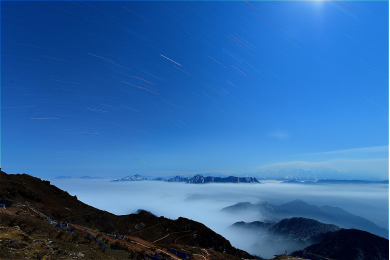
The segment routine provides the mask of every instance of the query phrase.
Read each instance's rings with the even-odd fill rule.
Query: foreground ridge
[[[1,232],[0,255],[6,259],[21,259],[29,257],[40,259],[74,258],[111,259],[178,259],[184,255],[193,259],[252,259],[251,255],[244,251],[234,248],[229,241],[200,223],[181,217],[175,220],[155,216],[147,211],[141,210],[139,213],[119,216],[100,210],[81,202],[77,198],[49,183],[26,174],[20,174],[10,175],[0,171],[0,198],[12,201],[12,206],[5,209],[0,208],[1,228],[5,232]]]

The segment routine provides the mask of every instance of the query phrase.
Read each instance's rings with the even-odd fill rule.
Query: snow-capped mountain
[[[119,179],[115,180],[111,180],[111,182],[115,182],[128,181],[143,181],[148,179],[138,174],[135,175],[129,176]]]
[[[168,182],[186,182],[191,178],[189,177],[185,177],[178,176],[165,180]]]
[[[173,178],[167,180],[165,181],[172,182],[182,182],[199,184],[208,183],[259,183],[259,182],[256,178],[252,177],[237,177],[233,176],[225,177],[219,177],[205,176],[197,174],[191,178],[192,177],[183,177],[177,176]]]

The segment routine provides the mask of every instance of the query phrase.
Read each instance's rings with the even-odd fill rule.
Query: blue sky
[[[1,110],[2,129],[1,166],[8,173],[27,173],[40,177],[64,175],[123,176],[137,173],[152,176],[201,173],[254,174],[272,168],[289,169],[319,167],[328,167],[362,177],[388,178],[388,107],[389,35],[387,2],[338,2],[334,1],[256,2],[235,1],[231,2],[1,2],[1,59],[2,63]]]

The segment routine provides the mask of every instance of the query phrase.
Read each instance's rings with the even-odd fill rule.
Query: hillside
[[[284,218],[291,217],[291,213],[285,210],[280,209],[273,205],[266,202],[259,203],[253,204],[249,202],[241,202],[221,209],[221,211],[230,214],[236,214],[257,213],[261,219],[264,219],[268,221],[266,222],[275,222],[280,220]]]
[[[314,219],[323,223],[332,224],[336,225],[342,228],[353,228],[363,230],[382,237],[387,238],[389,237],[389,232],[386,228],[381,228],[371,221],[362,217],[354,215],[340,208],[336,207],[326,206],[318,207],[314,205],[310,205],[302,200],[293,200],[293,201],[280,205],[273,205],[266,202],[255,204],[248,202],[241,202],[224,208],[220,211],[232,214],[258,213],[260,219],[265,219],[269,222],[279,221],[285,218],[300,217]]]
[[[267,257],[271,257],[276,254],[280,254],[286,251],[291,252],[303,249],[308,246],[321,241],[324,235],[330,232],[338,231],[340,228],[334,225],[321,223],[312,219],[300,218],[296,218],[284,219],[276,223],[271,223],[256,221],[247,223],[243,222],[237,222],[231,226],[231,229],[255,238],[254,242],[248,250],[252,253]]]
[[[24,241],[36,240],[38,236],[44,249],[42,254],[52,255],[52,251],[48,245],[49,241],[55,241],[56,248],[55,252],[61,252],[69,256],[78,253],[74,246],[78,245],[79,240],[88,245],[92,245],[83,251],[82,254],[92,254],[97,250],[94,259],[123,259],[123,254],[131,258],[130,254],[138,255],[142,260],[146,253],[162,252],[169,256],[168,248],[174,248],[193,255],[199,255],[199,260],[207,256],[211,259],[231,259],[252,258],[247,252],[232,247],[229,241],[202,224],[185,218],[180,218],[173,220],[162,217],[157,217],[145,211],[141,211],[137,214],[132,214],[119,216],[92,207],[78,200],[76,196],[72,196],[47,182],[26,174],[9,175],[1,171],[0,180],[0,198],[13,200],[13,206],[0,212],[2,224],[6,230],[13,230],[18,234],[7,240],[2,239],[1,245],[6,248],[15,248],[14,252],[25,251],[28,250],[15,250],[29,247],[34,252],[35,243],[28,243]],[[109,241],[108,249],[122,249],[121,257],[105,255],[108,251],[96,249],[104,249],[95,241],[91,240],[91,234]],[[74,235],[61,229],[56,229],[48,223],[49,216],[54,221],[66,221],[76,228]],[[119,240],[107,235],[114,234],[118,236],[124,236],[124,240]],[[6,257],[11,259],[20,257],[19,252]],[[122,245],[115,246],[115,243],[122,243]]]
[[[299,240],[303,241],[316,240],[320,237],[329,232],[337,231],[340,229],[338,226],[330,224],[324,224],[315,220],[298,217],[288,219],[284,219],[277,223],[269,227],[268,232],[269,236],[275,239],[290,240]]]
[[[311,258],[316,257],[316,259],[350,259],[361,260],[365,259],[376,260],[389,259],[389,240],[383,238],[364,231],[353,229],[342,229],[337,232],[326,234],[322,242],[309,246],[302,250],[292,253],[292,255],[307,258]],[[326,256],[327,258],[317,257],[320,256]]]
[[[354,259],[359,260],[368,259],[370,260],[389,259],[389,240],[372,234],[368,232],[355,229],[341,229],[334,225],[321,223],[315,220],[302,218],[293,218],[289,219],[284,219],[276,223],[266,223],[257,221],[248,223],[242,222],[237,222],[231,226],[232,229],[244,231],[248,232],[258,237],[258,242],[254,243],[249,249],[252,253],[269,256],[287,251],[292,252],[292,256],[308,259],[326,260],[328,259],[343,260]]]

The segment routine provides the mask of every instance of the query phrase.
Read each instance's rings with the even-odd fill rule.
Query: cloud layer
[[[254,241],[246,236],[239,236],[227,227],[238,221],[249,221],[263,220],[260,216],[251,214],[245,215],[226,215],[219,210],[239,202],[247,202],[255,203],[261,201],[266,201],[276,206],[297,199],[301,199],[312,205],[321,206],[325,205],[341,207],[353,214],[370,219],[376,219],[380,225],[387,228],[388,218],[388,185],[313,185],[276,183],[254,184],[194,184],[172,183],[153,181],[129,182],[110,182],[106,180],[89,180],[71,179],[69,180],[52,180],[52,183],[62,189],[66,190],[72,195],[76,195],[82,201],[97,208],[121,215],[133,213],[140,209],[145,209],[156,215],[175,219],[181,216],[200,222],[230,240],[233,245],[247,251]]]

